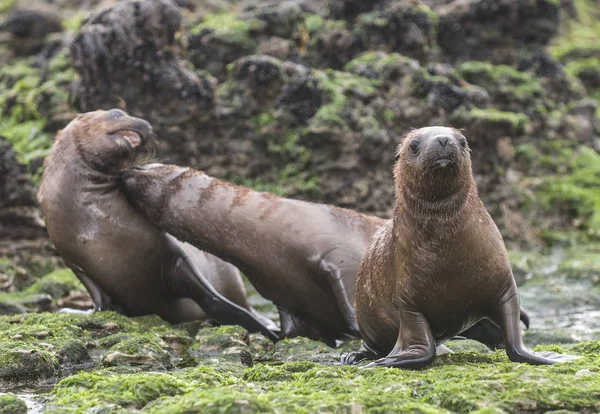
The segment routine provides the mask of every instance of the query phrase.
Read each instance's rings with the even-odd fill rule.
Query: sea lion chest
[[[415,237],[413,243],[406,244],[397,250],[395,261],[399,276],[396,294],[406,306],[412,307],[425,315],[437,340],[444,340],[456,335],[487,315],[491,306],[498,297],[510,274],[510,267],[505,249],[498,243],[499,237],[492,229],[485,231],[488,227],[481,218],[475,217],[453,232],[424,238]]]
[[[92,182],[82,179],[74,174],[57,174],[50,185],[45,189],[42,207],[51,240],[65,261],[82,268],[87,275],[108,294],[126,306],[131,302],[141,309],[131,309],[134,313],[142,312],[146,302],[150,306],[153,301],[160,300],[163,287],[162,277],[169,262],[165,236],[142,216],[134,210],[119,191],[115,182]],[[132,295],[138,298],[132,301]]]

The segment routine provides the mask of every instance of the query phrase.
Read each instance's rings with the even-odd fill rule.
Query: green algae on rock
[[[27,406],[24,401],[19,398],[13,394],[0,394],[0,414],[26,414],[28,411]]]
[[[85,289],[84,287],[70,269],[62,268],[64,269],[58,269],[46,275],[27,288],[27,292],[47,294],[56,299],[66,296],[72,291]]]
[[[53,394],[54,398],[50,401],[48,412],[58,413],[73,410],[83,410],[96,407],[115,408],[130,408],[141,409],[150,401],[163,397],[181,394],[189,388],[184,381],[167,374],[147,372],[142,374],[120,374],[114,375],[109,372],[98,371],[91,373],[80,373],[61,380],[54,389]]]
[[[504,136],[518,136],[524,133],[529,119],[525,114],[510,112],[506,112],[491,108],[487,109],[474,108],[470,110],[463,109],[461,108],[452,114],[451,121],[455,126],[465,128],[467,136],[472,137],[475,139],[486,137],[488,139],[500,138]]]

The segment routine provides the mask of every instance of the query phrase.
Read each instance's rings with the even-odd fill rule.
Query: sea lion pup
[[[237,269],[215,257],[183,244],[153,225],[141,214],[134,210],[120,190],[118,184],[120,170],[145,153],[154,136],[151,126],[147,121],[129,116],[121,110],[115,109],[107,111],[97,111],[79,115],[58,133],[54,146],[46,159],[42,183],[38,196],[50,239],[68,267],[72,269],[90,293],[96,310],[118,309],[131,316],[155,313],[169,322],[176,323],[210,317],[223,324],[238,324],[251,331],[258,331],[274,339],[278,337],[267,325],[276,326],[250,311],[243,284]],[[225,297],[215,289],[207,278],[212,280]]]
[[[573,359],[577,357],[552,353],[535,353],[525,348],[519,327],[519,297],[502,237],[479,197],[471,169],[470,149],[464,136],[457,130],[444,127],[428,127],[410,132],[399,148],[398,158],[394,170],[396,199],[392,220],[384,225],[374,238],[361,262],[356,283],[356,309],[363,345],[359,351],[342,356],[342,363],[352,364],[364,359],[378,359],[366,366],[420,368],[430,363],[436,355],[436,346],[467,329],[483,318],[488,318],[501,328],[506,346],[506,351],[511,361],[535,364],[551,364]]]
[[[123,190],[133,204],[164,230],[233,264],[244,272],[259,293],[276,304],[280,313],[281,337],[307,336],[334,346],[336,339],[360,336],[354,308],[354,287],[360,261],[375,232],[388,221],[383,219],[328,205],[284,198],[228,183],[195,170],[171,165],[150,164],[123,172]],[[501,346],[502,337],[497,327],[486,328],[483,323],[464,335],[468,337],[476,337],[490,347]]]

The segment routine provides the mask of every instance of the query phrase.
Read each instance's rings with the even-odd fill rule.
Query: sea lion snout
[[[143,119],[130,116],[121,110],[114,109],[108,111],[104,114],[106,123],[109,130],[109,134],[120,138],[127,145],[128,149],[133,150],[149,142],[157,140],[150,122]]]
[[[412,132],[408,137],[408,153],[417,160],[420,159],[415,165],[420,165],[424,171],[435,171],[440,170],[458,172],[464,160],[464,154],[466,151],[466,138],[455,129],[444,127],[427,127]]]

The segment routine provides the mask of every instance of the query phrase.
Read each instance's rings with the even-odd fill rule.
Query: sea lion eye
[[[461,137],[459,141],[462,148],[465,148],[467,143],[467,140],[463,137]]]
[[[114,120],[118,119],[122,116],[122,112],[118,110],[113,110],[109,112],[109,117]]]
[[[415,140],[414,140],[410,142],[409,147],[410,151],[414,154],[415,154],[418,152],[419,146],[419,142]]]

